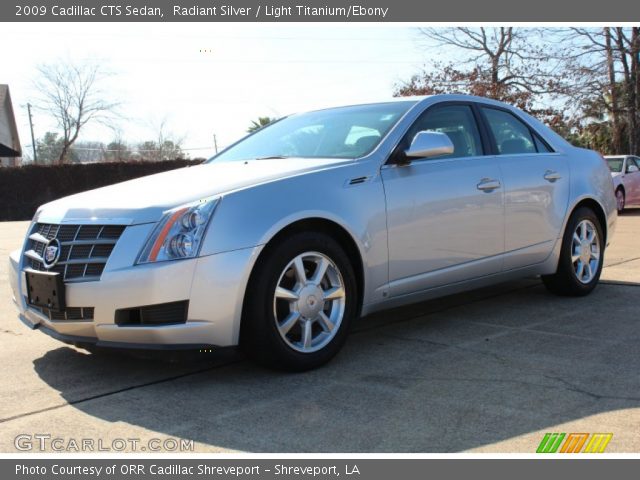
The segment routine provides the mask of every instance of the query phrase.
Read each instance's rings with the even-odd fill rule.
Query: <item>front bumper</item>
[[[20,318],[29,328],[38,329],[66,343],[84,343],[110,347],[170,349],[238,345],[241,312],[246,287],[251,269],[262,247],[254,247],[191,259],[132,266],[141,241],[145,240],[149,225],[128,227],[114,250],[99,281],[66,283],[66,307],[94,307],[92,320],[54,320],[27,304],[25,278],[22,268],[21,251],[15,251],[10,256],[10,283]],[[190,300],[186,323],[167,325],[122,326],[115,323],[115,310],[185,300]]]

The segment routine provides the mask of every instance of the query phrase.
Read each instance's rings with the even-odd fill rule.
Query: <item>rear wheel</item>
[[[249,356],[269,366],[294,371],[302,371],[318,367],[331,359],[343,345],[351,322],[357,311],[357,288],[353,269],[345,253],[337,242],[325,233],[296,233],[269,250],[252,275],[244,306],[241,333],[241,346]]]
[[[625,205],[625,193],[623,189],[622,188],[618,188],[615,193],[616,197],[617,207],[618,213],[622,213],[624,211]]]
[[[558,268],[556,274],[543,276],[542,281],[551,292],[561,295],[572,296],[583,296],[589,294],[596,286],[602,270],[604,251],[604,238],[602,228],[598,219],[592,210],[584,206],[575,211],[569,220],[563,238]]]

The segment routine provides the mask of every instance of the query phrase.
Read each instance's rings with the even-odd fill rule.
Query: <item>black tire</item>
[[[600,277],[604,260],[604,252],[605,244],[602,226],[599,220],[593,211],[586,207],[579,207],[572,215],[567,224],[563,237],[558,268],[555,274],[542,276],[542,280],[547,289],[555,294],[565,296],[584,296],[589,294],[596,286]],[[572,251],[573,235],[579,224],[584,220],[588,220],[594,225],[597,232],[597,236],[600,254],[598,266],[593,277],[588,283],[584,283],[579,280],[572,261]]]
[[[324,364],[336,355],[345,342],[351,322],[358,312],[358,290],[353,268],[341,245],[327,234],[318,232],[296,232],[274,246],[267,246],[268,250],[264,252],[251,275],[244,302],[240,336],[240,346],[247,356],[268,367],[291,371],[304,371],[316,368]],[[274,293],[283,271],[292,260],[305,252],[318,252],[330,259],[338,269],[344,285],[345,301],[342,319],[333,338],[319,350],[312,352],[299,352],[286,343],[278,330],[276,317],[274,311]]]
[[[616,190],[615,195],[616,193],[616,198],[617,208],[618,214],[622,214],[624,211],[626,203],[626,196],[624,190],[620,187]]]

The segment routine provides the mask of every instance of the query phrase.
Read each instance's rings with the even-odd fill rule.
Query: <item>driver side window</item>
[[[409,131],[404,142],[406,150],[417,133],[421,131],[432,131],[447,134],[454,147],[454,152],[451,154],[432,157],[436,159],[469,157],[483,155],[481,137],[471,107],[467,105],[446,105],[431,107],[418,118]]]

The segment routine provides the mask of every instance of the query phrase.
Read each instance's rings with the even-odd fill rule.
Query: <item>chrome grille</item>
[[[108,259],[117,241],[123,233],[125,226],[119,225],[61,225],[42,223],[38,223],[34,227],[29,237],[29,241],[25,253],[25,265],[33,270],[59,272],[65,281],[91,281],[99,280]],[[45,268],[42,260],[47,242],[56,238],[60,243],[61,248],[60,257],[56,265],[49,269]]]

